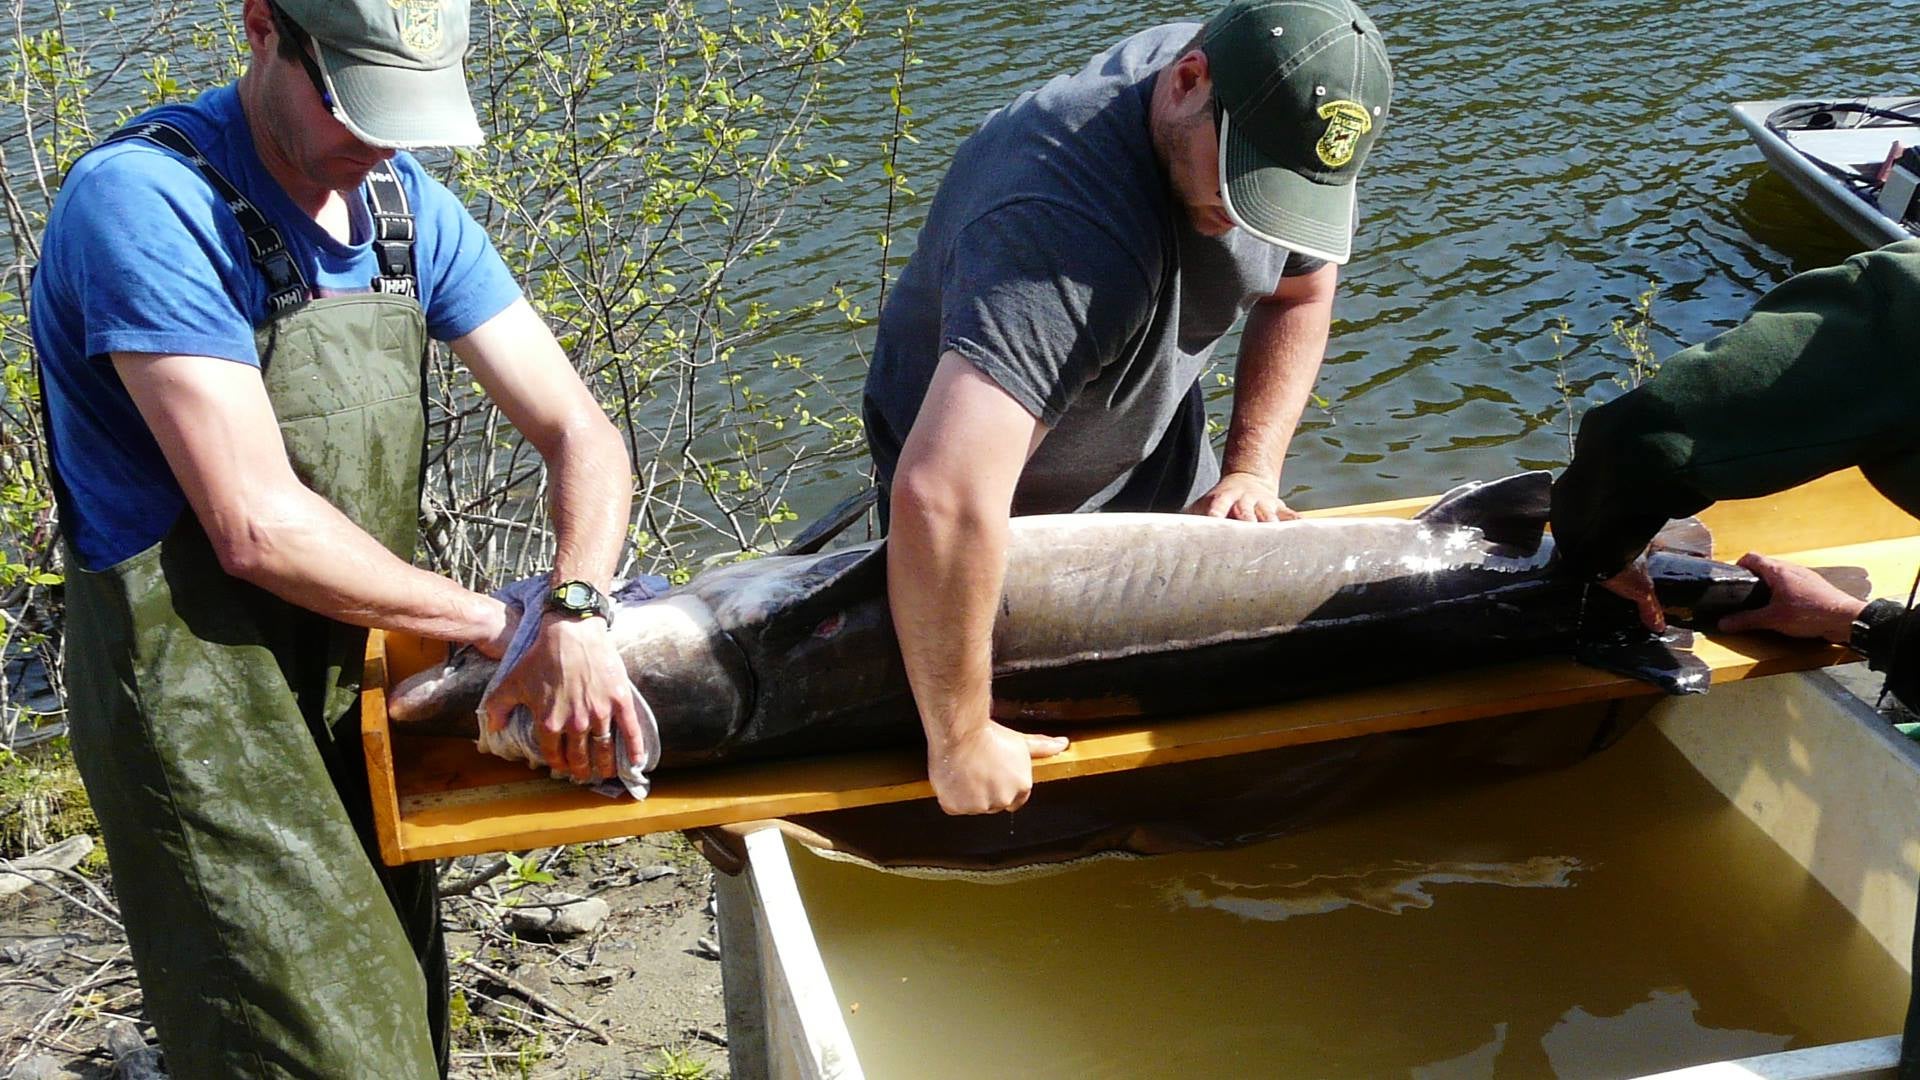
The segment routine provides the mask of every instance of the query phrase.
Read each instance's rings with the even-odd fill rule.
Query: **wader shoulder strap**
[[[374,226],[373,247],[381,273],[370,284],[373,291],[419,298],[414,259],[415,223],[404,188],[390,160],[381,162],[366,178],[365,190]]]
[[[134,139],[150,142],[170,151],[192,164],[226,203],[244,233],[250,259],[268,286],[268,312],[274,316],[303,306],[312,299],[312,291],[277,227],[202,154],[186,133],[163,121],[147,121],[125,127],[100,142],[99,146]],[[50,458],[54,451],[55,430],[47,394],[36,395]],[[72,518],[65,508],[66,490],[57,468],[50,475],[60,509],[61,532],[70,538],[66,523]],[[33,359],[36,382],[45,387],[42,359],[37,350],[28,350]]]
[[[250,258],[267,282],[269,314],[276,315],[305,304],[312,298],[312,290],[290,253],[279,230],[229,181],[211,164],[182,131],[162,121],[147,121],[124,128],[103,141],[102,145],[135,138],[154,143],[182,156],[197,168],[227,204],[241,227],[248,245]]]

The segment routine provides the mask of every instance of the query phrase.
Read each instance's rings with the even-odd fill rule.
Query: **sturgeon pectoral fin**
[[[1690,517],[1671,521],[1656,534],[1649,543],[1650,549],[1698,557],[1704,559],[1712,557],[1713,543],[1711,532],[1698,518]]]
[[[1674,695],[1704,693],[1711,683],[1711,672],[1707,665],[1691,653],[1692,635],[1684,630],[1674,630],[1657,637],[1640,631],[1625,631],[1580,642],[1575,651],[1575,658],[1585,665],[1644,681]]]

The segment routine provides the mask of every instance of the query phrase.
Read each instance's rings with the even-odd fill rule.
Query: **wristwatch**
[[[1868,603],[1850,624],[1848,647],[1859,655],[1870,658],[1869,645],[1877,629],[1893,619],[1897,618],[1907,610],[1905,605],[1890,599],[1880,599]]]
[[[611,600],[590,582],[576,579],[561,582],[549,592],[546,602],[546,610],[560,612],[577,618],[602,617],[610,627],[613,621],[613,605]]]

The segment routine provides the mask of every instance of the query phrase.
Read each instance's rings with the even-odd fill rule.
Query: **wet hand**
[[[929,745],[929,777],[942,810],[949,814],[982,814],[1018,810],[1029,798],[1032,786],[1032,760],[1062,753],[1069,745],[1067,738],[1020,733],[990,720],[985,725],[940,746]]]
[[[1665,632],[1667,627],[1664,611],[1657,596],[1645,556],[1643,553],[1620,572],[1601,583],[1604,588],[1634,605],[1643,626],[1651,632],[1658,634]]]
[[[535,738],[548,765],[580,782],[594,781],[615,775],[615,733],[620,736],[628,756],[637,761],[643,743],[626,673],[604,620],[548,613],[530,649],[487,698],[487,721],[496,731],[505,726],[515,705],[526,705],[535,719]]]
[[[1735,613],[1720,619],[1717,629],[1730,632],[1766,629],[1798,638],[1821,638],[1838,645],[1849,641],[1852,621],[1860,615],[1867,603],[1843,591],[1809,568],[1749,552],[1737,564],[1758,576],[1772,590],[1769,602],[1759,609]]]
[[[520,615],[518,607],[512,607],[491,596],[485,596],[477,634],[466,642],[489,659],[500,660],[505,654],[519,625]]]
[[[1277,495],[1277,480],[1243,472],[1226,473],[1213,488],[1187,508],[1187,513],[1252,522],[1274,522],[1297,519],[1300,515],[1288,507]]]

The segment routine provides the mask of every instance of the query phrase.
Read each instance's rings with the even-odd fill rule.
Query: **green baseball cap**
[[[1243,229],[1270,243],[1335,263],[1348,262],[1355,219],[1355,183],[1364,159],[1385,124],[1392,91],[1392,68],[1377,26],[1348,0],[1235,0],[1206,23],[1200,47],[1207,57],[1220,116],[1222,194],[1230,217]]]
[[[314,40],[320,69],[340,120],[355,136],[370,145],[391,148],[479,145],[484,139],[469,97],[462,63],[468,44],[469,0],[274,0],[277,6]]]

